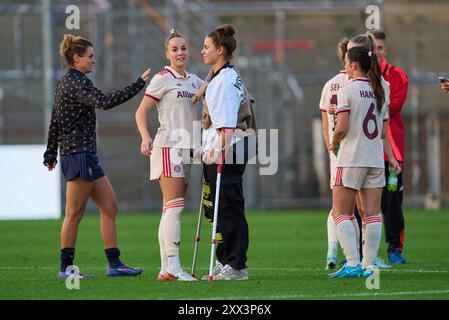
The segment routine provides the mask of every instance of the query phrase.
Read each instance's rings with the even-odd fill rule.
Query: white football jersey
[[[213,147],[219,135],[217,129],[224,128],[237,128],[238,112],[241,103],[245,98],[245,87],[237,72],[232,66],[228,66],[221,69],[218,74],[210,82],[206,90],[205,97],[212,124],[210,128],[206,130],[203,130],[202,136],[203,146],[203,150],[211,150]],[[232,144],[236,143],[239,139],[235,134],[231,143]]]
[[[349,112],[349,129],[346,135],[341,141],[337,159],[337,167],[365,167],[384,168],[383,143],[381,138],[384,121],[388,121],[388,108],[385,100],[380,113],[377,109],[377,104],[373,90],[367,78],[354,78],[338,91],[338,101],[337,114],[344,112]]]
[[[326,112],[328,121],[328,131],[329,141],[332,142],[333,134],[336,123],[337,118],[336,114],[327,114],[327,108],[331,105],[337,105],[337,96],[339,89],[345,85],[349,80],[349,78],[345,70],[342,70],[336,75],[328,81],[326,83],[323,88],[319,105],[321,112]],[[335,155],[331,152],[329,154],[331,159],[335,159]]]
[[[154,140],[154,146],[161,147],[192,148],[198,148],[200,144],[200,127],[199,123],[201,114],[201,104],[192,104],[191,99],[197,92],[203,81],[199,77],[194,74],[186,73],[185,77],[180,75],[173,69],[165,66],[164,70],[154,76],[146,89],[145,96],[151,97],[157,101],[158,118],[160,125]]]

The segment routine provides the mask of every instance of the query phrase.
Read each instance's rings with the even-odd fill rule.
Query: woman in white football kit
[[[354,47],[361,46],[366,47],[370,51],[377,55],[376,52],[375,40],[374,36],[371,32],[367,32],[364,34],[360,34],[353,37],[349,42],[347,46],[347,50],[348,50]],[[357,232],[362,235],[356,237],[360,238],[359,247],[361,246],[363,251],[364,240],[365,236],[366,227],[365,214],[365,210],[362,205],[360,199],[359,193],[357,193],[355,198],[358,215],[360,216],[361,228],[362,229]],[[383,139],[384,151],[385,155],[389,162],[394,164],[390,167],[394,170],[396,170],[396,174],[399,174],[402,170],[398,162],[395,157],[387,134]],[[388,83],[381,75],[381,80],[382,86],[384,90],[385,104],[389,107],[390,101],[390,88]],[[390,266],[384,263],[382,259],[378,257],[375,262],[375,265],[379,268],[390,268]],[[385,131],[388,132],[388,127],[389,123],[385,121],[384,126],[386,127]]]
[[[348,50],[345,60],[345,69],[352,80],[338,91],[337,123],[334,133],[331,149],[337,156],[337,170],[333,185],[333,214],[337,227],[337,234],[347,260],[346,264],[337,272],[330,275],[331,278],[346,278],[372,275],[382,232],[382,222],[380,205],[382,192],[385,182],[383,156],[383,139],[386,129],[384,122],[388,121],[388,112],[378,64],[374,53],[365,47],[354,47]],[[355,194],[360,189],[361,203],[365,211],[366,230],[362,264],[359,257],[354,229],[348,213],[352,211]],[[391,165],[397,166],[392,160]]]
[[[320,110],[322,111],[323,129],[323,133],[328,149],[332,139],[336,123],[336,107],[338,90],[351,79],[347,74],[346,70],[342,70],[339,74],[335,76],[325,84],[320,102]],[[352,47],[363,46],[375,52],[374,37],[371,33],[367,32],[366,34],[361,34],[354,37],[349,41],[346,37],[338,43],[338,54],[344,65],[346,51]],[[326,269],[332,269],[336,266],[336,262],[338,249],[338,240],[336,226],[331,210],[328,217],[327,223],[328,245]],[[356,239],[359,253],[363,242],[365,226],[364,210],[360,202],[359,193],[356,193],[355,200],[357,211],[361,219],[361,229],[358,220],[353,212],[349,213],[356,235]],[[329,154],[330,158],[330,166],[331,190],[337,167],[335,155],[330,150]],[[387,134],[384,140],[384,151],[388,159],[396,163]],[[390,90],[388,84],[382,77],[381,82],[384,90],[385,104],[389,105],[390,100],[389,98]],[[380,268],[390,268],[380,258],[376,258],[375,265]]]
[[[323,136],[325,141],[327,150],[329,151],[336,123],[336,118],[337,96],[339,89],[345,85],[349,80],[346,70],[342,70],[327,82],[326,83],[323,88],[319,105],[322,117]],[[327,230],[328,246],[326,264],[326,269],[333,269],[337,266],[338,240],[335,221],[332,215],[332,209],[331,209],[328,216],[327,223]],[[336,157],[330,150],[329,153],[330,175],[330,188],[332,189],[332,183],[334,179],[336,171]],[[338,55],[343,65],[349,39],[345,38],[338,43]],[[351,221],[353,221],[356,232],[360,230],[356,219],[351,215]]]
[[[199,112],[195,111],[192,98],[197,92],[203,81],[195,75],[186,71],[189,54],[185,38],[174,30],[166,41],[166,55],[172,65],[153,77],[146,90],[145,95],[136,113],[136,122],[142,138],[141,149],[141,154],[150,158],[150,180],[159,180],[163,198],[162,216],[160,221],[158,233],[161,259],[161,269],[156,279],[161,280],[193,281],[197,280],[183,270],[180,263],[179,254],[181,227],[181,214],[184,208],[184,197],[187,187],[190,169],[190,158],[191,150],[200,147],[200,136],[198,131],[198,141],[195,141],[194,126],[194,121],[200,121]],[[157,107],[160,126],[153,142],[150,135],[147,122],[147,114],[155,104]]]

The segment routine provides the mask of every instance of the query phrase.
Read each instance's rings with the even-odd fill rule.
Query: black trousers
[[[360,257],[363,257],[363,247],[362,230],[362,219],[360,214],[357,208],[357,206],[354,206],[354,215],[357,220],[359,228],[359,235],[360,233],[359,242],[359,253]]]
[[[388,191],[387,186],[383,188],[381,207],[383,213],[384,221],[386,242],[388,243],[388,252],[390,252],[398,249],[402,252],[404,241],[404,231],[405,225],[402,207],[403,199],[403,184],[402,173],[398,175],[398,182],[397,191],[394,192]],[[385,162],[385,169],[386,181],[388,185],[389,167],[388,162]]]
[[[219,201],[217,224],[217,229],[222,235],[223,241],[218,243],[216,252],[218,261],[224,265],[228,264],[235,269],[242,269],[246,268],[247,254],[249,243],[249,234],[248,225],[245,215],[245,202],[243,194],[242,179],[246,165],[244,164],[224,164],[222,172]],[[205,181],[210,183],[211,193],[211,200],[214,205],[215,199],[217,170],[217,165],[204,165],[203,169]]]

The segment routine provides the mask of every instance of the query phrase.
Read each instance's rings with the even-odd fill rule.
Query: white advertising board
[[[42,164],[43,160],[43,154],[46,148],[46,145],[0,145],[0,220],[50,219],[56,219],[60,218],[61,212],[61,193],[59,165],[51,172]]]

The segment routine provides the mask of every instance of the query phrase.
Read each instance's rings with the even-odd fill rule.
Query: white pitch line
[[[393,272],[416,273],[448,273],[449,271],[447,270],[434,270],[416,269],[381,269],[381,272]]]
[[[449,294],[449,290],[430,290],[428,291],[409,291],[387,292],[371,292],[349,293],[336,294],[316,295],[301,294],[285,295],[278,295],[262,296],[258,296],[257,299],[265,299],[269,300],[278,299],[300,299],[327,298],[350,297],[390,296],[413,295],[422,295],[445,294]],[[228,299],[237,300],[243,300],[254,299],[254,297],[245,296],[237,297],[213,297],[205,299],[207,300],[224,300]],[[192,300],[196,300],[194,297]]]
[[[436,294],[445,294],[445,293],[449,294],[449,290],[430,290],[426,291],[410,291],[388,292],[376,292],[356,293],[342,294],[338,294],[326,295],[329,296],[336,296],[334,297],[341,296],[385,296],[406,295],[415,295]]]
[[[323,269],[313,268],[285,268],[263,267],[255,267],[253,268],[249,268],[248,267],[249,271],[254,270],[259,270],[264,271],[262,270],[273,271],[313,271],[325,274],[327,274],[329,271]],[[380,273],[387,272],[410,273],[449,273],[449,270],[436,270],[414,269],[396,269],[392,268],[390,269],[382,269],[381,268]],[[196,268],[199,270],[210,270],[207,268]]]
[[[396,269],[392,268],[390,269],[381,269],[381,272],[394,272],[415,273],[448,273],[449,271],[449,270],[436,270],[414,269]],[[327,273],[328,271],[320,269],[314,268],[281,268],[265,267],[259,268],[255,267],[257,268],[249,268],[249,270],[269,270],[276,271],[274,270],[285,271],[317,271],[321,273]],[[204,270],[209,270],[206,268],[199,268],[197,269]]]

